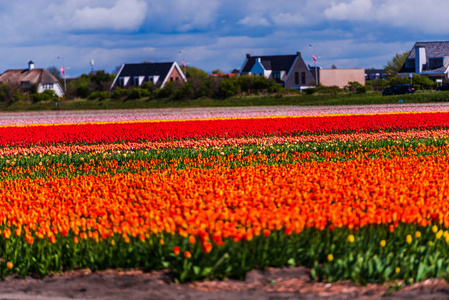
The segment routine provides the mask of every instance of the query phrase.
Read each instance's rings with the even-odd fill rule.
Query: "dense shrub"
[[[150,93],[147,89],[137,88],[135,88],[131,90],[130,91],[127,99],[138,99],[142,98],[147,97],[151,94]]]
[[[304,91],[306,95],[311,95],[316,93],[317,92],[317,88],[307,88],[309,89],[305,89]]]
[[[39,93],[31,94],[30,96],[34,103],[35,102],[45,101],[57,99],[58,97],[54,91],[48,89],[41,93]]]
[[[355,93],[366,93],[366,89],[363,85],[358,82],[354,81],[350,82],[348,82],[348,86],[347,84],[344,88],[345,91]]]
[[[151,93],[152,93],[157,89],[155,85],[151,82],[144,82],[141,86],[140,88],[147,90]]]
[[[102,92],[109,91],[111,85],[114,79],[115,75],[108,74],[104,71],[98,71],[87,74],[83,74],[77,78],[69,82],[67,87],[70,92],[65,96],[68,98],[75,98],[77,97],[82,98],[86,98],[94,92]]]
[[[155,91],[155,97],[160,99],[163,98],[169,98],[173,95],[175,90],[174,83],[172,82],[167,82],[164,87]]]
[[[111,97],[111,93],[106,91],[97,91],[92,93],[88,96],[89,101],[90,100],[96,100],[94,99],[103,100],[110,99]]]
[[[173,97],[173,98],[178,100],[182,99],[186,99],[191,98],[192,94],[192,88],[190,83],[188,82],[186,83],[184,83],[179,89],[175,90]]]
[[[0,83],[0,101],[5,102],[11,102],[13,99],[11,91],[12,90],[10,85],[6,83],[2,83],[1,85]]]
[[[387,81],[387,86],[389,86],[397,84],[413,84],[418,90],[417,86],[420,89],[433,89],[436,87],[436,83],[426,76],[420,75],[416,75],[416,74],[411,77],[413,78],[407,77],[394,77]]]
[[[238,81],[233,78],[224,78],[221,82],[217,92],[216,95],[217,98],[226,98],[234,96],[241,91],[241,87],[238,83]]]
[[[120,99],[128,97],[129,93],[130,95],[130,90],[127,89],[115,88],[112,93],[111,97],[114,99]]]
[[[341,89],[337,86],[325,86],[319,85],[317,89],[317,92],[321,94],[328,94],[333,95],[338,94],[343,92],[345,91]]]

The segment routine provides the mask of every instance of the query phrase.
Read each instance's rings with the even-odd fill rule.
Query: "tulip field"
[[[146,271],[170,269],[179,282],[219,278],[243,278],[248,271],[270,267],[306,266],[311,279],[332,282],[348,279],[361,284],[400,280],[410,283],[436,277],[449,278],[449,107],[442,106],[416,107],[377,107],[362,109],[344,108],[308,111],[283,111],[256,113],[178,115],[172,119],[158,115],[137,117],[109,114],[105,116],[44,118],[40,116],[4,119],[0,123],[0,278],[13,274],[46,276],[50,273],[87,268],[94,270],[125,268],[139,268]]]

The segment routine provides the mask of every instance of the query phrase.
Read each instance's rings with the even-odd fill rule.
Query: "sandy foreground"
[[[305,267],[292,268],[270,269],[263,271],[256,270],[248,273],[245,281],[232,280],[201,282],[182,284],[174,283],[170,273],[166,271],[144,273],[138,270],[129,270],[125,271],[115,270],[101,271],[93,273],[88,270],[80,270],[49,276],[43,280],[30,277],[23,279],[13,276],[0,283],[0,299],[58,299],[62,300],[75,299],[193,299],[198,300],[213,299],[217,300],[226,299],[255,299],[268,300],[281,299],[286,300],[297,299],[449,299],[449,285],[444,280],[432,279],[416,284],[404,287],[399,291],[391,292],[393,283],[385,284],[369,284],[365,286],[359,286],[347,281],[336,283],[311,282],[308,278]]]
[[[247,274],[245,281],[227,280],[179,284],[174,282],[170,272],[164,271],[145,273],[139,270],[108,270],[93,273],[89,270],[80,270],[51,275],[42,280],[31,276],[24,279],[15,276],[11,276],[0,282],[0,299],[58,299],[62,300],[71,299],[193,299],[197,300],[212,299],[255,299],[268,300],[281,299],[285,300],[294,299],[449,299],[449,284],[441,279],[430,279],[420,283],[403,287],[398,291],[393,291],[393,285],[402,283],[374,284],[360,286],[346,281],[332,284],[310,281],[303,267],[293,268],[269,269],[263,271],[255,270]],[[91,120],[101,116],[125,115],[132,119],[139,115],[151,119],[172,119],[183,118],[187,115],[191,118],[201,118],[210,114],[216,117],[233,115],[237,116],[242,113],[284,115],[289,115],[298,113],[313,114],[313,112],[343,113],[349,108],[356,113],[358,111],[363,112],[367,109],[408,110],[414,111],[425,110],[449,110],[449,103],[440,103],[436,104],[420,104],[408,105],[402,104],[363,106],[313,107],[293,107],[289,106],[275,107],[204,108],[180,109],[166,109],[103,111],[61,111],[18,113],[0,113],[0,124],[31,124],[33,119],[50,120],[73,118],[77,120]]]

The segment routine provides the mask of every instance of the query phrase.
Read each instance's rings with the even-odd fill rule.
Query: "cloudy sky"
[[[449,40],[449,1],[444,0],[187,0],[21,0],[19,1],[0,1],[0,72],[13,68],[25,68],[29,60],[33,60],[37,68],[60,67],[64,61],[69,78],[91,71],[90,61],[94,60],[94,69],[113,72],[121,63],[183,61],[209,72],[218,68],[226,72],[242,66],[246,52],[255,55],[293,54],[300,50],[307,65],[313,63],[312,55],[315,47],[319,65],[327,69],[334,64],[339,68],[367,68],[372,67],[381,68],[397,53],[408,52],[416,41],[438,41]]]

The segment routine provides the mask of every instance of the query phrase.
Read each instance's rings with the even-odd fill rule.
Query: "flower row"
[[[381,224],[397,226],[398,222],[426,226],[434,221],[449,227],[448,187],[440,184],[448,180],[449,159],[447,155],[434,156],[363,159],[338,162],[331,161],[273,165],[259,164],[233,168],[222,164],[220,160],[203,163],[208,169],[191,167],[178,170],[176,165],[158,172],[139,171],[149,166],[144,162],[132,162],[136,171],[114,174],[82,175],[71,178],[63,177],[5,180],[0,182],[0,203],[3,209],[0,215],[0,223],[4,225],[25,226],[25,231],[35,231],[49,237],[57,233],[65,235],[69,232],[79,233],[89,230],[97,231],[100,238],[116,233],[130,235],[164,232],[205,237],[212,236],[217,245],[222,238],[230,237],[235,240],[246,239],[251,235],[259,235],[264,229],[293,231],[299,234],[306,226],[322,230],[328,227],[356,229],[369,225]],[[92,170],[99,172],[103,167],[91,166]]]
[[[420,112],[445,111],[449,110],[449,106],[442,104],[427,104],[425,105],[391,105],[387,106],[379,105],[375,105],[352,107],[287,107],[246,107],[224,108],[209,108],[206,113],[200,109],[186,109],[161,111],[151,110],[116,110],[112,111],[104,110],[98,110],[93,113],[89,113],[85,111],[66,111],[50,112],[52,111],[9,113],[0,113],[0,126],[9,125],[48,124],[85,123],[102,122],[142,121],[151,120],[164,120],[197,119],[234,118],[255,117],[275,117],[317,115],[341,114],[345,115],[352,114],[383,113]]]
[[[179,148],[194,149],[202,149],[231,146],[257,145],[264,146],[293,144],[310,143],[325,143],[355,141],[373,141],[396,140],[433,139],[449,139],[449,129],[438,129],[436,130],[414,130],[389,132],[385,131],[375,132],[364,132],[342,133],[323,135],[318,135],[314,134],[308,135],[285,136],[246,137],[224,138],[211,138],[184,140],[158,141],[150,141],[97,144],[72,144],[68,145],[64,144],[43,146],[37,145],[25,147],[6,147],[0,148],[0,157],[23,155],[61,154],[90,153],[102,153],[106,151],[132,151],[142,149],[150,150],[159,149],[175,149]]]
[[[200,120],[134,122],[98,123],[54,125],[6,126],[0,128],[0,146],[12,146],[17,145],[21,146],[41,144],[47,145],[61,143],[86,143],[91,144],[100,143],[181,140],[186,139],[223,138],[232,138],[252,136],[267,136],[271,135],[282,136],[296,134],[328,133],[354,131],[365,132],[383,130],[399,130],[418,129],[445,128],[449,126],[449,112],[425,112],[421,113],[371,114],[322,116],[306,116],[262,118],[244,118]]]

